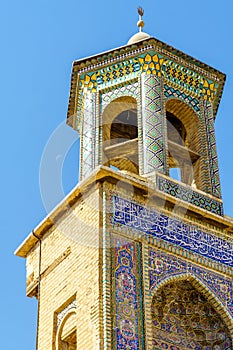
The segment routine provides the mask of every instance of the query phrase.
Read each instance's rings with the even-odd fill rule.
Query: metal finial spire
[[[144,15],[144,11],[142,7],[138,7],[138,13],[141,17],[142,16]]]
[[[143,14],[144,16],[144,11],[142,7],[138,7],[139,21],[137,23],[138,28],[139,26],[139,31],[142,32],[142,28],[144,27],[144,21],[142,19]]]

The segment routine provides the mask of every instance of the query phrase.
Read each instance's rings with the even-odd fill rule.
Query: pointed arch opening
[[[77,324],[76,317],[76,312],[72,311],[65,316],[58,330],[57,336],[56,347],[57,350],[76,350],[77,348],[76,327],[76,322]]]
[[[232,322],[224,310],[220,310],[216,308],[213,302],[213,297],[210,292],[206,290],[198,280],[192,277],[186,275],[175,279],[173,278],[163,282],[156,290],[153,297],[151,306],[153,345],[154,350],[164,349],[177,350],[191,349],[196,350],[232,350]]]
[[[105,109],[103,115],[102,135],[103,141],[103,164],[112,167],[121,171],[129,171],[138,174],[139,169],[138,162],[138,128],[137,105],[136,99],[129,96],[125,96],[113,100]]]
[[[166,106],[167,135],[168,141],[168,150],[169,154],[168,159],[169,174],[172,178],[175,168],[180,175],[180,177],[176,179],[201,190],[200,161],[201,150],[199,121],[198,117],[190,106],[178,99],[171,98],[167,101]]]

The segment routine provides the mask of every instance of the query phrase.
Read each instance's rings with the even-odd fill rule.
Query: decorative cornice
[[[75,108],[75,99],[77,99],[77,80],[79,75],[85,73],[98,70],[98,69],[103,68],[126,59],[132,58],[142,53],[153,49],[157,52],[162,54],[166,57],[175,61],[205,77],[219,84],[219,86],[216,95],[216,99],[214,111],[216,116],[219,103],[221,98],[226,76],[221,72],[198,60],[162,42],[155,38],[148,38],[132,45],[128,45],[124,46],[79,60],[73,62],[73,66],[68,111],[68,120],[76,113]]]

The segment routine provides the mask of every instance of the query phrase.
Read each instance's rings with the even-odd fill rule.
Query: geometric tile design
[[[218,84],[211,81],[201,76],[197,73],[170,60],[166,59],[163,64],[162,68],[165,77],[169,79],[170,81],[179,85],[184,88],[185,88],[201,97],[203,96],[204,100],[213,101],[217,92]]]
[[[136,100],[139,94],[139,84],[137,79],[136,81],[128,82],[127,81],[127,85],[114,85],[110,91],[101,93],[101,108],[102,112],[103,112],[106,106],[110,103],[117,98],[119,98],[125,96],[133,96]]]
[[[81,75],[80,86],[85,86],[89,90],[93,91],[97,91],[98,86],[104,87],[102,86],[107,87],[111,86],[111,82],[114,82],[115,84],[125,82],[125,78],[130,79],[135,78],[135,73],[140,72],[140,66],[136,58],[131,58],[133,59],[128,59],[121,62],[116,63],[105,68],[100,69],[99,71],[88,73],[85,75]]]
[[[84,87],[93,92],[98,90],[100,86],[105,87],[125,81],[125,79],[132,79],[136,77],[139,72],[144,72],[149,75],[153,74],[159,77],[164,77],[172,83],[178,85],[182,88],[185,89],[199,97],[203,97],[204,100],[210,101],[214,101],[218,88],[218,84],[194,71],[189,69],[166,57],[154,51],[148,51],[137,56],[123,61],[112,64],[110,64],[106,67],[93,72],[84,73],[80,75],[80,88]]]
[[[206,130],[208,145],[208,154],[209,164],[210,174],[212,189],[212,194],[217,197],[221,199],[221,193],[220,180],[218,162],[216,147],[216,143],[214,125],[214,120],[212,104],[210,102],[204,101],[204,114],[205,120]]]
[[[159,241],[164,241],[181,248],[185,251],[189,251],[222,264],[233,267],[233,243],[224,238],[219,237],[209,232],[203,231],[196,226],[181,221],[176,218],[170,217],[153,209],[138,204],[133,201],[127,200],[114,195],[111,198],[112,215],[111,220],[112,225],[117,226],[122,225],[141,232],[147,237],[151,237]]]
[[[224,308],[233,316],[233,297],[232,293],[233,289],[233,282],[230,278],[224,277],[221,275],[210,271],[191,263],[184,260],[173,255],[162,252],[156,249],[149,249],[149,269],[150,287],[151,291],[163,281],[173,276],[179,277],[188,274],[195,277],[205,285],[217,298],[221,303]]]
[[[200,75],[199,72],[189,69],[166,57],[152,50],[130,58],[126,58],[122,61],[107,66],[93,72],[80,73],[80,91],[77,103],[78,107],[76,122],[76,129],[80,129],[82,122],[82,111],[86,108],[85,103],[86,90],[95,92],[100,91],[100,98],[96,105],[91,108],[101,108],[100,113],[102,113],[106,105],[116,98],[127,95],[132,96],[137,99],[138,104],[139,158],[139,174],[145,174],[156,171],[167,174],[167,166],[166,154],[167,146],[164,131],[166,128],[166,122],[163,110],[163,91],[165,98],[175,97],[183,101],[193,108],[196,112],[200,112],[199,99],[204,98],[206,107],[209,101],[215,101],[218,87],[218,84]],[[212,194],[221,199],[219,178],[217,162],[217,157],[213,154],[214,150],[214,135],[210,129],[209,144],[209,153],[211,154],[212,168],[212,174],[211,178],[212,184]],[[83,177],[87,176],[93,168],[93,157],[90,151],[91,143],[95,138],[94,134],[92,138],[88,137],[85,144]],[[101,158],[102,151],[98,150],[101,144],[97,148],[94,164],[101,163]],[[86,123],[86,132],[89,134],[88,128],[94,125],[89,119]],[[165,79],[166,83],[163,89],[162,79]],[[141,84],[141,94],[139,94],[139,83]],[[213,128],[210,123],[207,128]],[[136,80],[141,76],[140,82]]]
[[[140,279],[139,277],[140,253],[139,244],[127,241],[122,238],[118,238],[114,237],[113,240],[114,247],[113,260],[114,267],[113,268],[113,286],[114,290],[113,298],[113,302],[116,307],[114,321],[114,339],[117,344],[113,347],[116,349],[136,349],[134,350],[144,349],[144,342],[141,334],[143,334],[141,327],[142,326],[141,317],[142,317],[140,296],[138,296],[138,291],[142,290],[139,283]]]
[[[153,300],[151,309],[152,313],[152,323],[153,341],[154,349],[180,350],[184,350],[188,349],[192,350],[213,349],[217,349],[228,350],[232,349],[231,344],[231,338],[229,330],[226,324],[207,299],[192,283],[186,280],[180,280],[175,282],[173,281],[169,282],[155,293]]]
[[[165,126],[165,122],[163,112],[162,89],[162,83],[161,79],[152,74],[142,74],[142,122],[143,136],[144,166],[144,174],[149,173],[156,170],[166,173],[166,157],[165,136],[164,132]]]
[[[85,97],[84,91],[81,90],[78,96],[77,101],[77,111],[75,116],[72,116],[72,118],[75,118],[75,122],[74,129],[81,133],[83,113]]]
[[[201,111],[200,110],[199,105],[199,100],[195,98],[190,95],[185,94],[185,93],[166,84],[164,84],[164,94],[166,98],[168,98],[172,97],[181,99],[182,101],[186,103],[191,107],[197,112]]]
[[[81,149],[82,151],[80,164],[81,164],[80,180],[84,179],[92,172],[94,168],[95,156],[94,157],[95,151],[95,125],[96,119],[95,121],[96,115],[95,111],[96,109],[96,94],[94,93],[88,92],[85,97],[84,103],[83,120],[82,119],[83,124],[82,126],[83,130],[81,142],[82,142]]]
[[[223,207],[222,203],[194,190],[191,186],[183,186],[169,179],[162,177],[157,174],[156,177],[156,186],[159,190],[172,196],[176,198],[184,201],[211,212],[217,215],[223,215]]]
[[[78,131],[79,135],[81,133],[82,119],[82,111],[83,107],[81,104],[80,107],[78,105],[77,112],[75,118],[75,122],[74,127],[73,125],[73,118],[75,117],[73,117],[69,119],[70,123],[69,125],[71,125],[75,128],[73,129],[77,131]],[[81,103],[82,103],[82,101],[78,101]],[[80,93],[79,98],[81,95]]]

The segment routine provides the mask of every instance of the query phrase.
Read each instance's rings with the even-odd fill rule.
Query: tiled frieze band
[[[111,198],[112,204],[112,225],[122,225],[143,232],[146,236],[165,241],[173,245],[207,258],[225,265],[233,267],[233,243],[208,232],[204,232],[194,225],[190,225],[179,220],[168,216],[153,209],[148,208],[131,201],[113,195]]]
[[[101,69],[91,72],[81,74],[80,79],[80,87],[84,86],[91,91],[96,91],[104,86],[110,86],[117,81],[119,83],[125,81],[125,79],[130,79],[135,78],[138,73],[154,74],[159,77],[164,77],[172,83],[184,88],[199,97],[202,97],[206,100],[212,101],[215,99],[218,86],[218,84],[190,69],[179,64],[173,60],[166,57],[160,53],[150,50],[149,51],[113,64],[111,64]]]

